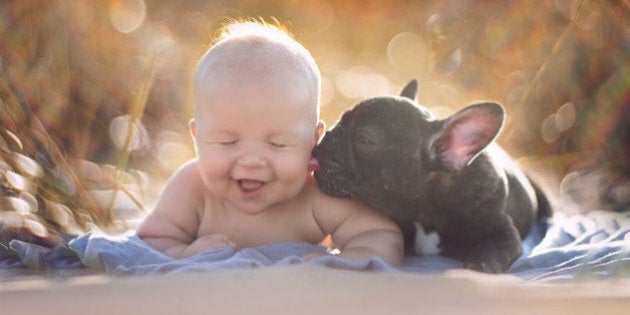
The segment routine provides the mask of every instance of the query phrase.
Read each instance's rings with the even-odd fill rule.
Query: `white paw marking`
[[[432,232],[427,234],[423,227],[417,222],[413,222],[416,229],[416,235],[414,244],[414,248],[415,252],[419,255],[426,256],[438,255],[441,253],[440,242],[440,237],[436,232]]]

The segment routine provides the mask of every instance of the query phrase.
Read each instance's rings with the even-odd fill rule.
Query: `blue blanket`
[[[309,263],[337,269],[426,273],[439,273],[462,267],[460,262],[441,256],[407,256],[401,266],[392,266],[375,257],[359,262],[352,262],[329,254],[306,262],[301,257],[306,254],[325,251],[324,247],[303,243],[288,243],[236,250],[230,247],[219,248],[180,260],[173,259],[150,247],[135,235],[114,237],[96,233],[88,233],[72,239],[64,246],[51,249],[15,240],[11,242],[9,247],[0,247],[0,276],[7,276],[42,273],[55,277],[59,277],[106,272],[119,275],[132,275],[249,268],[273,267]],[[523,242],[523,255],[513,263],[507,273],[527,280],[539,282],[567,282],[571,281],[630,277],[630,213],[592,212],[587,214],[570,217],[556,215],[552,223],[538,223]]]

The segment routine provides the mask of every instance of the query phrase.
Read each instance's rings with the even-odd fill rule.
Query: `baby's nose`
[[[245,152],[238,158],[238,164],[243,166],[250,167],[255,167],[264,166],[266,163],[266,159],[260,153],[255,151],[256,150],[249,150]]]

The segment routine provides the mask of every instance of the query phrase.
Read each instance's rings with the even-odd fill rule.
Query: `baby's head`
[[[311,151],[323,131],[323,124],[319,120],[320,74],[315,62],[308,51],[284,32],[273,26],[251,22],[229,25],[220,40],[208,50],[198,63],[194,79],[195,119],[190,124],[202,176],[207,190],[214,196],[222,196],[245,211],[253,213],[295,197],[303,188],[308,176],[312,160]]]
[[[203,56],[198,62],[194,76],[195,117],[197,121],[206,106],[206,100],[217,91],[222,91],[228,88],[244,89],[251,84],[282,90],[289,97],[298,97],[302,98],[299,102],[308,118],[313,120],[314,127],[319,122],[319,104],[321,85],[321,76],[317,65],[310,52],[279,27],[261,22],[248,21],[231,24],[224,28],[219,39]]]

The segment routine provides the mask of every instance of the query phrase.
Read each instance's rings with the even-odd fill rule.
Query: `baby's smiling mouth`
[[[239,179],[241,180],[237,180],[238,186],[245,192],[253,192],[257,190],[263,186],[264,182],[263,181],[247,179]]]

